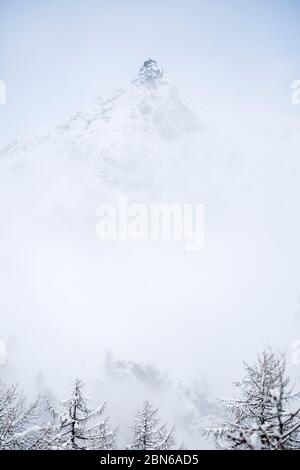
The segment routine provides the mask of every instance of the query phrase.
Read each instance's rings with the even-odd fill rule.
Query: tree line
[[[214,424],[209,427],[199,429],[199,434],[214,442],[217,449],[262,450],[271,450],[300,449],[300,410],[299,403],[300,393],[294,393],[290,384],[290,379],[286,371],[286,364],[283,356],[270,350],[264,350],[253,365],[244,364],[245,374],[243,378],[234,384],[237,390],[237,398],[221,400],[224,412],[224,419],[214,419]],[[104,418],[106,406],[106,402],[94,409],[88,406],[88,400],[85,396],[83,383],[77,378],[67,401],[54,401],[38,398],[35,402],[28,404],[23,394],[16,385],[10,385],[0,382],[0,450],[40,450],[44,449],[55,450],[108,450],[118,448],[117,443],[118,429],[111,426],[108,418]],[[131,427],[132,437],[126,448],[133,450],[154,450],[183,449],[183,444],[177,446],[174,426],[170,428],[159,418],[159,411],[148,399],[136,414]]]
[[[108,418],[104,418],[106,402],[94,409],[89,408],[88,401],[83,392],[84,387],[81,380],[77,379],[72,388],[71,396],[66,401],[59,401],[55,404],[47,398],[43,400],[39,398],[34,402],[28,405],[23,394],[16,385],[10,385],[0,382],[0,450],[108,450],[116,448],[118,429],[111,426]],[[160,420],[158,411],[148,399],[136,414],[132,426],[132,440],[125,448],[133,450],[148,450],[152,449],[163,450],[174,448],[175,444],[174,427],[170,428]]]

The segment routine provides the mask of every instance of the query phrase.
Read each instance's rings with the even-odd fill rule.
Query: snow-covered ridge
[[[24,140],[16,141],[0,151],[0,157],[9,157],[9,161],[12,166],[26,165],[26,162],[33,158],[41,159],[50,153],[58,155],[62,158],[86,165],[106,183],[113,184],[129,178],[133,182],[144,181],[144,174],[152,171],[146,166],[160,159],[167,153],[165,146],[169,149],[170,145],[174,146],[195,134],[200,127],[196,117],[182,102],[176,89],[165,80],[163,70],[158,68],[156,61],[150,59],[145,61],[139,72],[137,79],[133,80],[127,89],[118,91],[111,99],[98,98],[92,103],[68,118],[62,120],[47,132],[41,132],[36,135]]]

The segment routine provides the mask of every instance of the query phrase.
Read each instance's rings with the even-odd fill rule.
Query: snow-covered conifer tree
[[[243,379],[235,384],[240,392],[240,398],[220,401],[231,418],[219,426],[204,430],[204,434],[214,438],[218,447],[229,449],[255,450],[296,449],[300,449],[300,409],[296,404],[300,394],[292,394],[289,385],[289,378],[286,373],[285,361],[282,356],[267,349],[258,359],[254,366],[245,365],[246,373]]]
[[[7,385],[0,381],[0,450],[13,450],[38,449],[43,447],[43,441],[46,431],[41,426],[37,424],[40,407],[38,398],[34,403],[28,405],[23,394],[16,385]]]
[[[175,443],[174,428],[168,429],[166,424],[160,424],[160,419],[158,416],[158,409],[154,408],[152,404],[146,400],[142,408],[137,414],[134,421],[133,430],[133,441],[128,447],[129,449],[138,450],[165,450],[174,448]]]
[[[159,68],[157,64],[157,61],[152,59],[147,59],[149,60],[144,61],[143,65],[140,69],[138,79],[134,81],[137,84],[141,84],[153,87],[161,80],[162,80],[164,73],[163,69]]]
[[[49,426],[49,430],[47,448],[58,450],[64,449],[73,450],[109,449],[113,449],[116,439],[117,429],[111,429],[108,423],[108,419],[102,419],[106,405],[105,403],[93,410],[87,407],[87,403],[88,399],[83,395],[83,384],[78,378],[74,385],[72,395],[68,400],[60,402],[60,406],[56,408],[48,401],[47,403],[49,411],[53,419],[53,423]]]

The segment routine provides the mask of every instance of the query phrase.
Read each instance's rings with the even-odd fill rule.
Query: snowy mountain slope
[[[24,140],[14,142],[0,152],[0,156],[5,157],[9,165],[20,167],[27,165],[30,160],[35,165],[50,154],[52,161],[54,154],[76,164],[78,168],[88,171],[105,185],[117,185],[123,187],[134,188],[153,184],[158,164],[162,164],[165,156],[174,155],[196,134],[200,127],[195,115],[182,103],[176,89],[165,81],[163,71],[158,68],[156,61],[149,60],[144,62],[138,76],[126,90],[121,90],[111,99],[98,98],[95,102],[68,118],[61,121],[48,132],[43,132]]]
[[[151,395],[153,401],[160,404],[160,408],[166,418],[175,424],[176,431],[180,439],[192,446],[207,445],[201,437],[200,428],[202,421],[208,416],[222,416],[217,401],[207,394],[205,381],[201,380],[199,384],[195,381],[188,385],[177,381],[175,377],[157,367],[152,364],[146,364],[116,358],[110,351],[105,357],[103,371],[103,375],[99,375],[94,385],[95,389],[94,395],[100,396],[105,389],[105,394],[110,397],[112,409],[119,409],[116,416],[122,421],[121,434],[124,441],[128,440],[128,432],[126,424],[135,412],[134,407],[136,403],[142,403],[145,396]],[[128,397],[126,410],[122,409],[122,404],[119,399],[120,395]]]

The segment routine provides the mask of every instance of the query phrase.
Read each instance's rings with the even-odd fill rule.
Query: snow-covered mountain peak
[[[156,185],[155,181],[159,166],[166,159],[170,162],[170,155],[182,155],[186,140],[197,134],[199,125],[196,117],[182,102],[176,89],[164,79],[164,73],[155,60],[148,59],[143,64],[136,79],[125,89],[119,91],[110,99],[99,98],[73,115],[62,120],[47,131],[40,132],[26,139],[14,142],[0,152],[12,166],[28,166],[28,164],[48,160],[54,165],[55,155],[60,160],[68,161],[81,166],[83,172],[90,172],[105,184],[130,188]],[[50,163],[47,163],[48,172]]]

